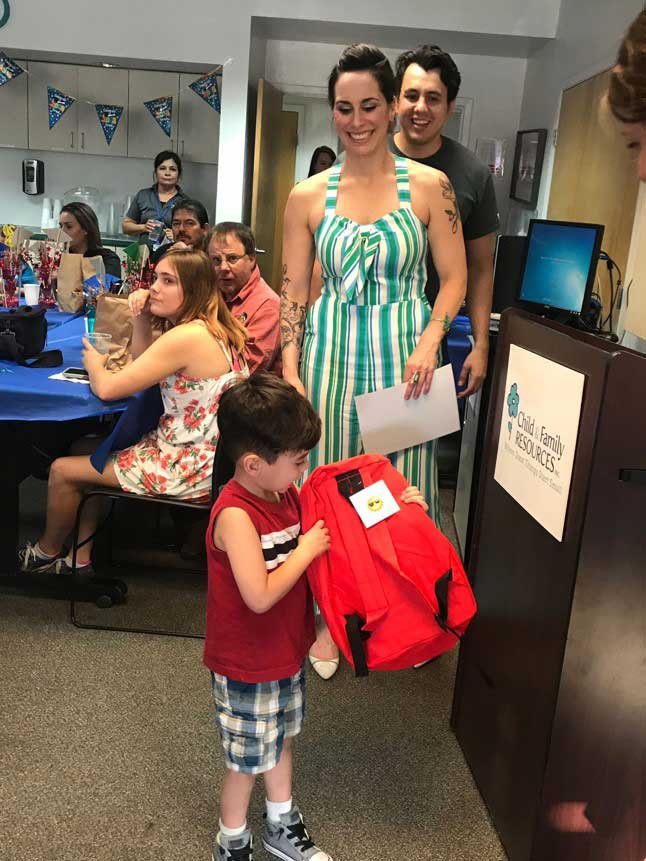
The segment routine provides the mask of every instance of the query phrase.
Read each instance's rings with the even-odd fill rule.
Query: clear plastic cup
[[[160,245],[165,237],[165,226],[164,222],[158,220],[154,220],[155,227],[149,232],[148,237],[149,241],[154,245]]]
[[[98,332],[94,331],[89,333],[84,336],[89,343],[101,354],[107,354],[109,351],[111,339],[112,338],[111,334]]]

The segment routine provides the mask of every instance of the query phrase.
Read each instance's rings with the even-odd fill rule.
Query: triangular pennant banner
[[[48,87],[48,107],[49,129],[51,130],[74,102],[75,99],[52,87]]]
[[[191,83],[189,86],[195,93],[203,99],[214,109],[219,113],[220,111],[220,99],[216,73],[209,73]]]
[[[173,100],[172,96],[169,96],[148,101],[144,101],[144,104],[165,134],[171,137],[172,113],[172,104]]]
[[[124,106],[97,104],[95,107],[99,121],[108,145],[110,145],[113,137],[116,131],[124,109]]]
[[[0,52],[0,87],[22,74],[25,70],[9,58],[2,52]]]

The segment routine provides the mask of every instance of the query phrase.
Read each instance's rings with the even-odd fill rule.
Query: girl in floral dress
[[[212,266],[204,252],[183,249],[170,252],[158,263],[151,291],[137,291],[129,298],[134,317],[132,351],[134,361],[114,375],[105,369],[106,356],[100,354],[85,341],[84,362],[94,394],[105,401],[127,398],[159,382],[165,410],[156,428],[131,447],[114,454],[100,474],[92,467],[89,456],[64,457],[54,461],[50,469],[46,529],[38,541],[20,551],[19,560],[23,571],[46,571],[54,568],[65,571],[71,567],[71,559],[64,558],[63,545],[72,528],[81,496],[86,486],[111,486],[146,495],[168,495],[176,498],[197,500],[209,497],[217,434],[217,410],[221,393],[248,372],[242,356],[247,332],[230,313],[215,283]],[[89,567],[89,544],[82,547],[77,554],[77,568]],[[86,522],[81,525],[80,542],[94,531],[94,518],[91,511]],[[152,326],[155,318],[165,321],[166,330],[155,340]]]

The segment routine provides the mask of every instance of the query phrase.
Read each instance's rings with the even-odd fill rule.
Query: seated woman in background
[[[155,244],[149,235],[157,230],[159,222],[162,222],[167,238],[172,241],[172,213],[175,206],[180,200],[188,197],[177,183],[182,173],[182,163],[180,157],[175,152],[167,150],[159,153],[154,160],[154,182],[152,186],[138,191],[122,221],[122,231],[129,235],[136,235],[152,249],[164,237],[158,236]]]
[[[85,341],[84,362],[94,394],[106,401],[129,397],[159,382],[165,410],[156,429],[129,448],[114,453],[101,474],[93,468],[88,455],[59,458],[52,464],[49,477],[46,529],[35,545],[29,544],[19,552],[20,567],[27,572],[54,570],[69,574],[72,558],[66,558],[62,547],[71,531],[83,490],[90,486],[114,487],[144,495],[162,495],[197,500],[209,497],[215,449],[218,437],[217,412],[220,394],[248,371],[241,357],[247,336],[244,327],[233,318],[215,285],[212,264],[203,252],[186,249],[169,252],[157,265],[152,289],[131,294],[134,319],[132,348],[134,361],[114,375],[105,369],[106,356],[100,354]],[[89,543],[77,552],[77,570],[83,574],[91,573]],[[97,510],[89,511],[80,528],[80,542],[94,533]],[[166,322],[167,328],[157,339],[153,339],[153,317]]]
[[[97,217],[94,211],[89,205],[79,202],[75,202],[64,205],[60,212],[59,219],[59,226],[71,240],[69,252],[81,254],[85,257],[102,257],[105,267],[105,272],[118,279],[122,277],[120,258],[113,250],[103,247]]]
[[[330,147],[323,145],[316,148],[313,153],[308,174],[308,178],[314,175],[330,168],[336,162],[336,154]]]

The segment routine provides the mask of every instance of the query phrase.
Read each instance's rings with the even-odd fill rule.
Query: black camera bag
[[[46,309],[42,307],[23,306],[4,312],[0,312],[0,359],[7,359],[27,367],[57,367],[63,363],[63,358],[60,350],[42,352],[45,345],[47,333]],[[34,361],[27,362],[27,358]]]

